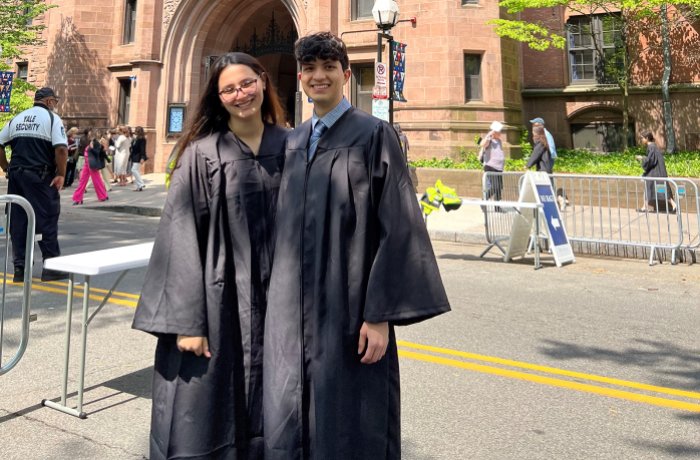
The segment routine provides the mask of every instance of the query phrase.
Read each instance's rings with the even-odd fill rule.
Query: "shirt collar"
[[[318,122],[320,119],[327,128],[331,128],[346,111],[351,108],[351,105],[344,96],[339,104],[324,116],[319,118],[314,110],[312,118],[312,131]]]

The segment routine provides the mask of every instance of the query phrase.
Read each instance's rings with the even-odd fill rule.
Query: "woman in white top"
[[[479,159],[483,164],[483,168],[485,172],[491,172],[486,183],[486,190],[484,194],[484,199],[488,200],[492,198],[500,202],[502,196],[503,182],[502,174],[505,166],[505,154],[502,147],[501,132],[504,126],[500,121],[493,121],[490,126],[490,131],[480,144]]]
[[[115,142],[115,147],[116,149],[114,157],[114,173],[118,179],[118,185],[123,186],[128,182],[126,180],[127,168],[132,140],[129,127],[125,126],[120,127],[120,134]]]

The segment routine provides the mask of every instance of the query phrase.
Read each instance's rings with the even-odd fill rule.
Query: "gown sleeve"
[[[173,174],[170,187],[157,233],[152,254],[133,322],[133,328],[149,332],[155,335],[172,334],[195,336],[207,336],[207,323],[205,281],[205,272],[208,230],[210,217],[210,191],[206,159],[190,146],[183,153],[180,166]]]
[[[446,312],[450,309],[430,240],[417,201],[397,135],[391,126],[383,122],[375,130],[367,152],[370,169],[370,191],[374,216],[377,223],[376,252],[368,280],[364,316],[364,320],[371,323],[388,321],[396,325],[405,325],[421,321]]]
[[[655,151],[651,145],[647,145],[647,156],[642,160],[643,176],[647,176],[657,165],[657,156]]]

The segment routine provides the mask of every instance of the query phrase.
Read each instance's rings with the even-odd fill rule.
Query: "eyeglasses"
[[[243,82],[238,88],[230,86],[223,89],[218,93],[224,102],[229,102],[238,98],[239,92],[245,95],[251,95],[257,91],[257,84],[258,78],[254,78]]]

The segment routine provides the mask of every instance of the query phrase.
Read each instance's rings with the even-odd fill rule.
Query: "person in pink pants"
[[[100,170],[104,167],[105,163],[106,153],[103,147],[97,138],[92,136],[92,131],[89,135],[92,140],[84,150],[85,162],[80,174],[80,179],[79,184],[73,195],[73,205],[82,205],[85,190],[89,179],[91,179],[99,201],[105,201],[109,199],[107,193],[104,183],[103,183]]]

